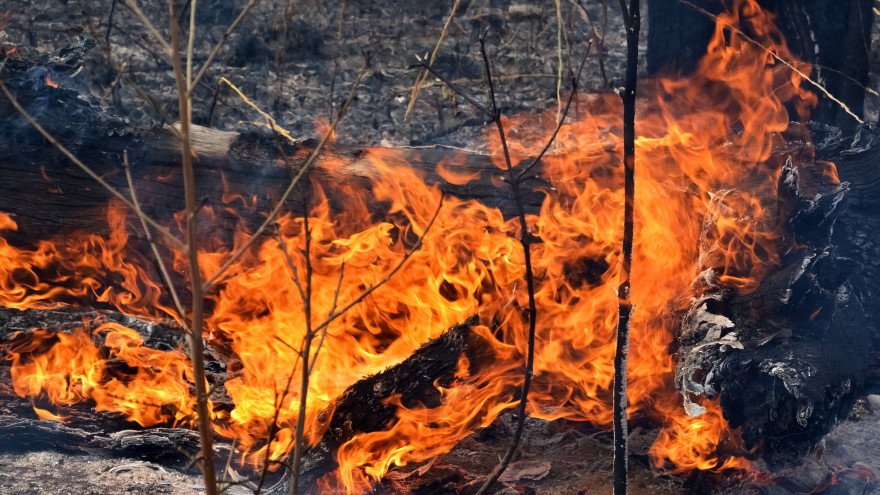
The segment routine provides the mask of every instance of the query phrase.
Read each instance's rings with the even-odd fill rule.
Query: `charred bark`
[[[781,265],[762,280],[757,288],[749,292],[721,286],[712,267],[706,267],[694,284],[703,295],[694,301],[682,321],[676,379],[690,413],[698,414],[701,407],[689,401],[694,394],[718,398],[726,419],[732,428],[740,428],[745,447],[775,467],[802,460],[807,451],[848,414],[855,400],[867,389],[878,365],[874,355],[880,345],[880,336],[875,323],[879,312],[874,303],[879,231],[864,227],[876,224],[876,188],[870,188],[875,172],[877,133],[866,128],[860,131],[861,140],[845,145],[837,133],[820,137],[819,146],[839,158],[838,169],[842,183],[836,184],[823,175],[822,168],[808,163],[796,168],[789,159],[779,178],[777,215]]]
[[[23,82],[19,87],[10,87],[25,108],[54,136],[114,187],[123,192],[128,190],[123,167],[123,151],[128,150],[138,198],[146,213],[159,221],[171,222],[173,213],[184,210],[184,192],[180,172],[180,144],[169,128],[133,129],[118,121],[105,119],[74,91],[49,87],[34,89]],[[0,170],[0,212],[10,214],[26,234],[3,233],[13,242],[20,238],[38,239],[82,229],[101,235],[108,233],[103,213],[111,196],[49,144],[19,116],[4,98],[0,98],[0,156],[5,157]],[[285,167],[276,137],[264,130],[255,129],[241,133],[196,127],[192,129],[193,149],[198,158],[195,165],[196,197],[210,207],[216,207],[224,231],[238,225],[251,230],[261,222],[285,187],[317,143],[309,140],[281,145],[284,155],[293,157],[292,168]],[[390,167],[415,168],[429,186],[436,184],[446,194],[496,207],[509,217],[516,215],[515,200],[508,188],[498,187],[506,176],[487,156],[440,148],[402,148],[386,154],[377,149],[371,153],[387,155],[385,161]],[[311,184],[325,190],[332,214],[343,213],[351,199],[338,188],[341,183],[362,191],[372,212],[381,216],[388,206],[370,196],[370,184],[379,175],[367,158],[371,150],[329,146],[310,173]],[[537,213],[545,194],[531,190],[523,191],[527,213]],[[451,174],[475,177],[462,186],[446,180],[437,167],[441,162]],[[286,206],[300,216],[304,207],[299,200],[289,199]],[[533,170],[531,184],[542,185],[540,163]],[[235,209],[243,211],[240,217],[225,212],[224,196]],[[254,206],[230,198],[257,198]],[[333,167],[332,172],[321,164],[331,161],[345,165]],[[128,211],[130,225],[138,225],[136,215]]]

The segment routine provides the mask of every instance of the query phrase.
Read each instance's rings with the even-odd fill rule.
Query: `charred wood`
[[[49,87],[33,88],[24,83],[10,88],[26,109],[69,150],[117,189],[124,192],[128,189],[123,168],[123,151],[128,151],[139,200],[148,216],[171,224],[173,213],[183,209],[179,142],[170,128],[134,129],[123,122],[105,118],[74,91]],[[107,228],[104,212],[111,196],[49,144],[1,97],[0,101],[0,156],[6,157],[0,169],[0,211],[11,215],[23,233],[4,233],[13,241],[79,230],[105,235]],[[196,169],[197,197],[220,213],[230,206],[242,212],[240,217],[222,212],[220,230],[257,226],[317,143],[310,140],[282,143],[268,131],[256,128],[240,133],[195,126],[193,130],[193,148],[197,158]],[[371,153],[384,156],[387,166],[417,170],[427,185],[437,185],[444,193],[464,199],[475,199],[512,217],[517,213],[512,193],[502,185],[506,174],[494,165],[489,156],[441,148],[401,148],[385,154],[383,149],[360,149],[331,146],[323,152],[310,176],[312,185],[325,191],[332,214],[344,212],[350,200],[339,188],[340,183],[362,190],[371,212],[381,216],[388,206],[372,197],[370,186],[379,173],[366,157]],[[529,189],[524,199],[528,213],[538,213],[544,194]],[[440,164],[453,175],[476,177],[465,184],[449,182],[436,167]],[[303,207],[299,199],[289,199],[287,208],[301,215]],[[128,211],[128,225],[139,225],[136,216]],[[541,177],[540,163],[533,175]],[[289,168],[281,154],[291,158]],[[529,185],[543,184],[538,178]],[[332,162],[332,169],[321,165]]]
[[[312,488],[316,481],[336,468],[335,454],[339,447],[359,433],[385,430],[396,419],[396,407],[386,401],[397,393],[405,406],[433,405],[437,400],[435,384],[450,385],[460,359],[466,353],[474,359],[479,346],[473,343],[470,328],[478,323],[476,315],[450,329],[440,337],[425,344],[404,361],[380,373],[363,379],[348,388],[318,419],[326,423],[324,436],[304,457],[301,483],[304,489]],[[0,443],[10,449],[28,449],[51,448],[67,451],[81,451],[142,457],[157,461],[179,461],[183,458],[182,451],[194,453],[198,451],[198,433],[187,429],[163,427],[140,428],[117,415],[96,411],[84,403],[65,408],[64,412],[68,417],[65,423],[36,419],[30,400],[18,398],[7,384],[11,383],[8,367],[0,367]],[[169,335],[181,336],[179,329],[150,323],[120,314],[77,309],[25,310],[1,309],[0,314],[0,344],[7,343],[13,338],[24,339],[32,328],[44,328],[61,332],[81,327],[83,318],[93,318],[97,321],[116,321],[137,329],[145,338],[145,344],[156,349],[169,346]],[[216,361],[208,363],[209,380],[216,383],[225,378],[225,366]],[[219,458],[225,458],[231,447],[218,438],[221,450]],[[226,408],[221,397],[213,396],[214,403]],[[277,493],[286,493],[286,488],[276,484]]]
[[[345,443],[357,434],[385,430],[396,418],[396,407],[385,402],[394,394],[400,394],[400,403],[407,407],[419,405],[430,405],[437,400],[435,383],[448,386],[453,378],[461,356],[477,352],[472,342],[470,327],[480,322],[475,315],[464,322],[451,328],[440,337],[425,344],[401,363],[375,375],[365,378],[348,388],[335,402],[326,432],[320,442],[309,450],[304,459],[300,479],[302,493],[308,493],[318,479],[336,469],[335,452]]]
[[[864,392],[877,365],[874,357],[880,338],[875,322],[878,314],[873,303],[877,259],[878,231],[864,229],[877,220],[871,206],[878,190],[870,188],[877,152],[873,147],[877,133],[866,128],[860,131],[861,140],[847,141],[833,133],[818,141],[818,147],[836,158],[841,184],[822,176],[821,166],[796,168],[789,159],[779,178],[777,206],[779,266],[752,291],[721,287],[711,266],[704,269],[694,284],[701,296],[694,301],[682,320],[676,380],[691,414],[700,414],[700,406],[690,401],[694,394],[717,398],[731,427],[740,428],[745,447],[775,467],[798,461],[849,412],[855,400]]]

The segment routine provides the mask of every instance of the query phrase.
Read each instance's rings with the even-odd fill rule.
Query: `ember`
[[[205,291],[204,323],[200,330],[210,371],[204,381],[213,432],[234,443],[238,463],[258,471],[289,460],[301,439],[312,456],[302,479],[326,492],[366,493],[392,469],[437,458],[517,405],[529,346],[525,254],[519,238],[530,235],[537,310],[534,365],[526,412],[532,419],[585,421],[601,429],[611,425],[624,195],[620,98],[615,94],[577,94],[551,149],[532,170],[534,202],[526,204],[528,233],[489,188],[504,188],[496,170],[475,168],[474,163],[504,170],[507,149],[514,165],[526,166],[557,127],[558,110],[502,118],[506,141],[488,128],[483,138],[488,157],[456,152],[424,166],[413,151],[377,146],[352,152],[334,143],[337,130],[324,122],[316,125],[330,148],[306,174],[296,205],[278,190],[248,191],[239,181],[257,174],[214,165],[216,152],[200,141],[191,150],[198,178],[216,172],[191,233],[191,211],[170,212],[177,203],[142,208],[161,225],[139,224],[123,198],[112,198],[99,215],[110,235],[83,230],[29,239],[32,213],[9,201],[0,204],[0,307],[24,311],[72,307],[122,313],[128,321],[87,318],[71,328],[36,328],[10,336],[1,346],[12,389],[44,420],[68,421],[81,402],[144,426],[198,428],[199,404],[192,344],[155,349],[132,322],[160,323],[185,335],[193,324],[192,301]],[[756,350],[770,340],[791,337],[775,327],[789,313],[746,304],[778,289],[797,298],[805,329],[831,325],[837,305],[855,305],[839,291],[854,269],[828,245],[850,185],[841,181],[831,156],[817,159],[805,125],[790,123],[790,114],[806,121],[818,101],[809,79],[812,69],[791,53],[772,16],[752,0],[735,0],[729,12],[718,15],[711,41],[693,76],[646,81],[637,107],[635,230],[632,273],[634,306],[627,389],[630,418],[661,426],[649,453],[653,467],[662,472],[723,471],[758,477],[754,461],[764,454],[775,460],[774,439],[757,438],[757,419],[724,401],[749,392],[717,387],[738,366],[752,373],[746,362],[709,364],[707,345],[719,348],[719,363],[751,341]],[[99,173],[137,203],[136,193],[161,198],[182,176],[133,153],[130,173]],[[277,161],[259,174],[297,174],[326,144],[298,143],[272,119],[277,147],[262,135],[246,145]],[[199,236],[197,273],[189,272],[193,252],[166,239]],[[838,419],[805,416],[814,442]],[[39,172],[55,191],[70,190],[48,166]],[[765,324],[776,332],[747,339],[747,324]],[[772,284],[804,259],[802,270],[781,289]],[[847,412],[855,382],[832,407]],[[169,285],[189,286],[195,279],[198,290],[169,292]],[[851,476],[875,481],[867,466]],[[822,243],[803,238],[806,232],[823,232]],[[47,70],[44,84],[59,87]],[[255,226],[272,219],[265,232]],[[767,371],[782,381],[790,375]]]

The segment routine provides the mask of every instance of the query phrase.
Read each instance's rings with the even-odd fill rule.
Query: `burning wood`
[[[52,133],[111,187],[138,197],[144,213],[174,237],[182,234],[193,215],[199,216],[198,272],[189,272],[195,250],[170,243],[152,253],[135,216],[54,150],[10,110],[0,117],[1,182],[17,185],[0,199],[0,306],[37,315],[66,306],[85,308],[67,330],[35,324],[12,336],[2,333],[9,388],[38,405],[40,417],[60,419],[84,402],[147,426],[195,425],[198,385],[208,386],[213,432],[235,442],[245,462],[258,467],[285,462],[297,445],[298,423],[308,449],[300,485],[363,492],[393,468],[442,454],[516,404],[529,340],[523,238],[533,245],[537,311],[535,359],[527,410],[532,417],[612,424],[611,388],[621,255],[620,101],[614,95],[578,96],[574,106],[589,109],[561,123],[556,147],[530,172],[522,225],[504,179],[501,147],[509,148],[513,164],[526,164],[558,124],[555,113],[504,118],[507,142],[487,133],[488,155],[438,150],[334,147],[317,161],[300,193],[281,203],[282,191],[319,147],[313,142],[279,143],[278,134],[191,129],[197,209],[183,213],[179,139],[171,128],[138,130],[106,118],[72,91],[23,76],[7,84],[24,109],[49,99],[59,107]],[[651,453],[655,465],[677,471],[751,469],[750,460],[762,456],[772,465],[798,459],[845,414],[871,374],[876,315],[867,307],[878,273],[875,202],[874,133],[866,128],[852,146],[818,128],[814,146],[805,127],[789,124],[789,106],[805,116],[816,97],[803,86],[810,68],[791,56],[766,14],[747,0],[750,16],[723,15],[724,23],[744,23],[755,38],[743,39],[719,27],[695,76],[651,83],[661,97],[641,99],[636,117],[636,188],[629,391],[630,412],[664,425]],[[174,319],[180,337],[191,322],[167,290],[199,278],[218,281],[179,292],[185,307],[207,290],[202,334],[212,367],[205,383],[193,377],[190,348],[152,346],[135,327]],[[239,259],[233,258],[276,205],[284,211]],[[116,311],[127,318],[93,318],[91,310]],[[119,167],[126,152],[131,158],[132,182]]]

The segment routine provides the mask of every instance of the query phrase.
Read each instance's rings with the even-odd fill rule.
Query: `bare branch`
[[[340,268],[340,272],[331,307],[328,313],[328,317],[332,315],[336,309],[344,275],[344,270],[345,266],[343,262]],[[328,329],[328,325],[324,325],[320,330],[321,334],[315,352],[309,365],[309,374],[313,371],[316,361],[324,342]]]
[[[181,155],[185,196],[186,255],[191,283],[192,301],[191,313],[192,327],[189,338],[193,377],[196,395],[196,412],[200,443],[201,466],[206,495],[218,495],[218,490],[214,463],[213,438],[214,433],[208,405],[204,360],[204,344],[202,338],[202,330],[204,318],[204,293],[199,262],[197,227],[197,215],[198,205],[195,194],[195,178],[193,169],[190,128],[191,123],[187,82],[181,65],[180,36],[176,12],[176,0],[168,0],[172,48],[171,61],[173,65],[179,103]]]
[[[621,265],[619,277],[618,298],[618,321],[614,362],[613,401],[613,477],[612,482],[614,495],[626,495],[628,488],[628,448],[627,401],[628,361],[630,334],[630,327],[633,308],[631,297],[631,280],[634,227],[635,184],[634,180],[635,164],[635,119],[636,93],[638,78],[638,47],[640,24],[640,0],[630,0],[629,7],[630,14],[626,31],[626,45],[627,49],[625,89],[622,95],[623,111],[624,214]]]
[[[186,69],[187,93],[187,97],[191,103],[192,80],[192,71],[193,59],[194,41],[196,29],[195,18],[196,18],[197,0],[191,0],[190,11],[189,27],[186,60],[187,64]],[[190,102],[190,111],[192,106]]]
[[[501,143],[510,183],[513,189],[521,231],[520,240],[524,253],[524,257],[529,305],[528,310],[529,320],[528,343],[523,385],[517,412],[517,424],[510,445],[501,461],[488,477],[476,495],[483,495],[507,468],[517,450],[524,429],[527,401],[534,365],[534,355],[537,309],[535,298],[534,278],[531,260],[530,246],[532,237],[526,220],[522,192],[517,181],[517,176],[513,168],[506,140],[500,113],[497,106],[488,56],[486,52],[484,32],[480,39],[481,50],[493,107],[493,121],[496,126]]]
[[[485,39],[488,33],[488,28],[482,32],[479,39],[486,77],[487,83],[489,90],[490,102],[492,106],[492,111],[490,115],[496,124],[500,125],[499,119],[500,115],[498,109],[494,85],[491,73],[491,69],[485,46]],[[506,143],[502,134],[502,142],[505,146],[505,157],[507,161],[508,170],[513,168],[509,158],[506,148]]]

